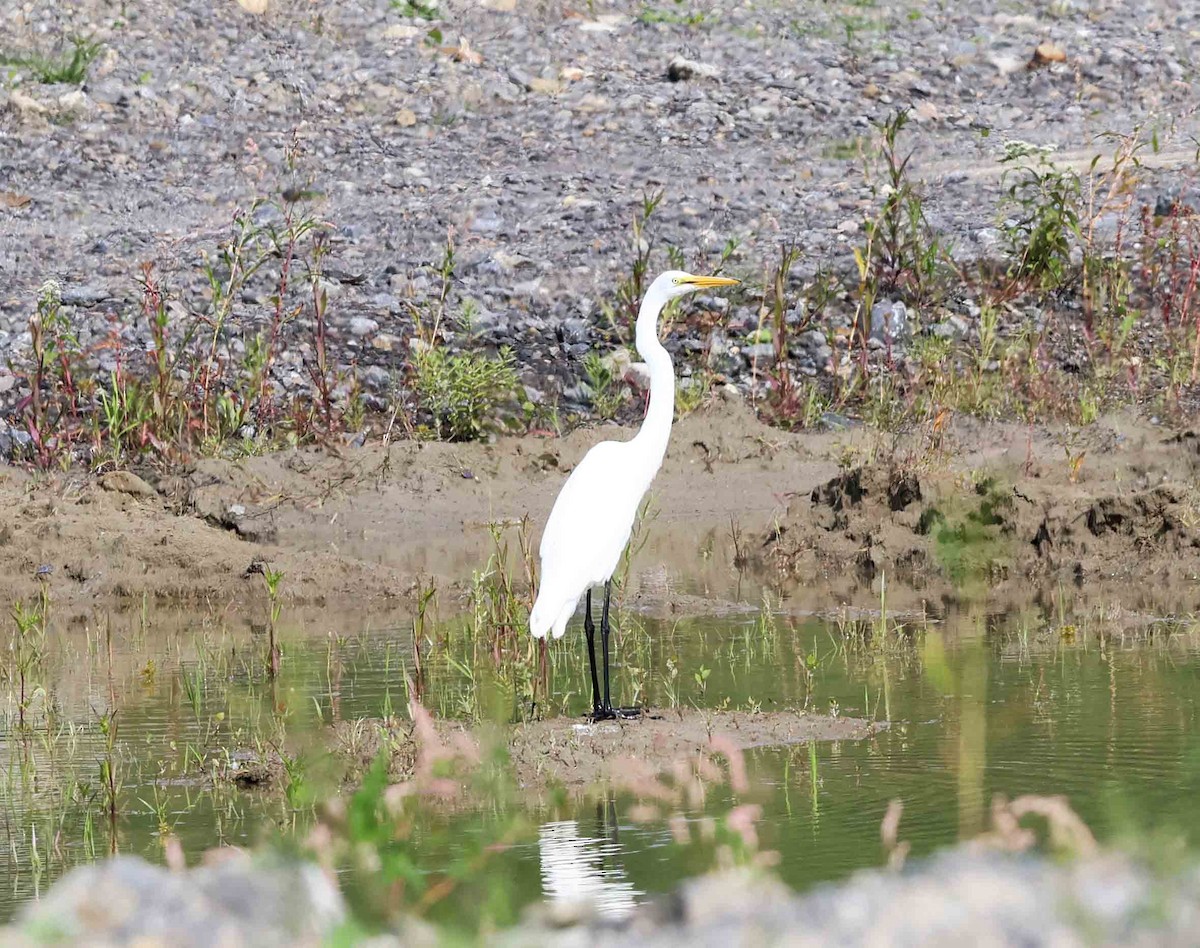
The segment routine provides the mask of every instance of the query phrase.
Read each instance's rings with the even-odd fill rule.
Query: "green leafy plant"
[[[1007,166],[1003,179],[1006,188],[1002,205],[1003,218],[1001,229],[1013,260],[1010,272],[1013,277],[1029,281],[1042,290],[1054,289],[1063,283],[1069,270],[1072,240],[1080,235],[1081,183],[1077,173],[1056,166],[1049,158],[1054,148],[1011,140],[1006,142],[1000,162]]]
[[[438,18],[438,4],[419,0],[391,0],[390,6],[402,16],[430,20]]]
[[[864,300],[863,312],[869,315],[871,306],[879,294],[898,294],[915,303],[923,303],[941,289],[941,279],[948,267],[950,248],[930,225],[925,215],[923,199],[907,172],[912,153],[901,157],[898,141],[909,120],[908,110],[899,110],[875,126],[880,136],[878,155],[884,166],[883,183],[875,187],[876,196],[882,198],[882,204],[876,216],[866,222],[867,243],[865,249],[856,252],[860,267],[867,270],[871,291],[870,298]]]
[[[116,329],[84,348],[75,336],[57,284],[50,280],[41,288],[29,326],[31,341],[28,353],[13,358],[12,371],[28,383],[28,394],[17,403],[16,414],[29,438],[17,457],[48,469],[82,459],[118,466],[133,461],[176,462],[196,453],[217,454],[230,449],[253,450],[269,444],[310,442],[362,424],[363,404],[352,369],[336,366],[329,352],[327,333],[328,292],[321,272],[329,244],[324,222],[305,209],[307,187],[286,188],[279,201],[258,200],[235,214],[228,237],[211,253],[203,253],[200,267],[208,286],[202,299],[174,298],[148,263],[140,273],[141,318],[149,334],[149,345],[134,353]],[[316,397],[290,398],[275,389],[273,368],[287,330],[309,342],[304,363]],[[266,328],[250,333],[236,310],[250,293],[259,294],[265,287]],[[287,169],[294,172],[294,142],[287,159]]]
[[[32,450],[37,464],[43,468],[70,461],[70,447],[81,417],[81,409],[88,393],[81,392],[76,380],[82,355],[79,345],[62,310],[60,286],[54,281],[47,281],[40,290],[34,315],[30,318],[31,358],[23,374],[29,385],[30,393],[17,404],[17,411],[30,437]]]
[[[610,420],[615,417],[626,397],[626,391],[620,380],[615,377],[611,364],[595,353],[588,353],[584,358],[583,363],[586,383],[591,393],[591,402],[594,415],[601,420]]]
[[[414,358],[415,386],[420,405],[431,416],[433,431],[437,437],[453,441],[474,441],[482,439],[501,426],[499,412],[513,403],[518,383],[514,357],[510,349],[503,348],[494,359],[477,352],[447,353],[443,347],[437,346],[419,352]]]
[[[280,588],[284,573],[280,570],[276,570],[264,565],[262,574],[264,587],[267,593],[269,602],[268,633],[268,667],[269,677],[273,679],[277,677],[280,669],[281,654],[277,639],[277,625],[282,609],[282,603],[280,593]]]
[[[15,686],[18,718],[17,725],[23,731],[27,725],[27,714],[33,699],[41,692],[41,688],[34,685],[34,679],[42,665],[45,648],[46,631],[49,618],[49,598],[44,583],[38,597],[29,603],[15,602],[10,612],[15,626],[9,647],[12,663],[5,668],[6,675]]]
[[[605,313],[610,324],[619,329],[624,322],[625,339],[630,342],[634,338],[636,322],[642,299],[648,286],[648,273],[653,251],[653,244],[647,234],[647,225],[664,198],[666,192],[661,191],[651,194],[644,194],[639,212],[634,214],[632,222],[632,241],[634,255],[629,274],[618,282],[615,307],[605,304]]]
[[[701,374],[678,380],[676,384],[675,407],[675,415],[677,420],[687,416],[699,408],[709,395],[711,383],[711,375]]]
[[[773,271],[770,296],[764,298],[759,320],[759,334],[767,333],[774,345],[774,355],[771,368],[771,408],[775,417],[786,424],[794,419],[797,410],[794,383],[791,373],[789,358],[789,345],[790,327],[787,321],[789,304],[787,290],[791,270],[801,255],[799,250],[791,245],[781,247],[779,263]],[[769,333],[764,327],[764,323],[769,321],[770,327]]]
[[[104,743],[104,753],[100,760],[99,775],[100,792],[103,809],[107,819],[109,834],[109,854],[116,854],[119,847],[119,835],[118,830],[120,807],[120,797],[122,786],[117,748],[117,711],[114,707],[98,716],[98,727]]]

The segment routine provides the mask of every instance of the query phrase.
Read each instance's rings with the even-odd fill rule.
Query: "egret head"
[[[698,276],[682,271],[666,271],[656,278],[649,289],[648,294],[660,294],[666,301],[704,289],[737,285],[739,280],[714,276]]]

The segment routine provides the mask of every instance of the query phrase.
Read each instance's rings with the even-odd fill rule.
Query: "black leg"
[[[613,716],[613,711],[610,694],[610,681],[609,650],[610,628],[609,615],[611,591],[611,580],[605,582],[605,591],[600,630],[602,643],[603,661],[603,702],[602,709],[607,716]]]
[[[591,599],[591,590],[589,589],[586,595],[584,625],[587,641],[590,672],[593,690],[593,717],[599,717],[601,712],[600,687],[598,678],[595,651],[595,629],[592,618]]]
[[[600,712],[605,719],[621,718],[626,719],[639,719],[642,715],[641,709],[633,707],[627,708],[614,708],[611,701],[610,688],[609,654],[610,648],[610,615],[611,581],[605,583],[605,596],[600,627],[603,656],[603,704]]]

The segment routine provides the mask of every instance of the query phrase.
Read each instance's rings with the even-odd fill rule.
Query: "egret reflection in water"
[[[545,823],[540,826],[538,843],[543,893],[548,902],[558,905],[591,905],[602,916],[610,918],[624,917],[632,911],[642,893],[628,879],[620,860],[621,850],[615,827],[615,807],[610,803],[604,807],[603,824],[612,827],[611,835],[596,837],[581,834],[578,820],[565,820]]]

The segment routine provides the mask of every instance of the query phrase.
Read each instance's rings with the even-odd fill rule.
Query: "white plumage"
[[[601,585],[611,577],[629,540],[639,504],[649,487],[658,468],[648,471],[635,439],[629,442],[603,442],[593,447],[568,478],[551,511],[540,545],[541,575],[538,596],[530,617],[531,633],[541,638],[549,631],[559,639],[586,589]]]
[[[568,478],[551,511],[540,544],[541,580],[530,618],[530,631],[534,637],[561,637],[580,600],[591,587],[605,584],[611,577],[630,538],[638,507],[661,465],[669,439],[674,410],[675,378],[671,358],[659,341],[657,322],[662,309],[670,300],[704,288],[733,285],[739,281],[718,277],[702,277],[670,270],[653,281],[643,298],[636,325],[636,346],[650,373],[650,399],[646,417],[637,435],[628,442],[602,442],[591,449]],[[607,625],[602,622],[605,660],[605,706],[608,692]],[[601,710],[592,644],[589,640],[597,712]]]

